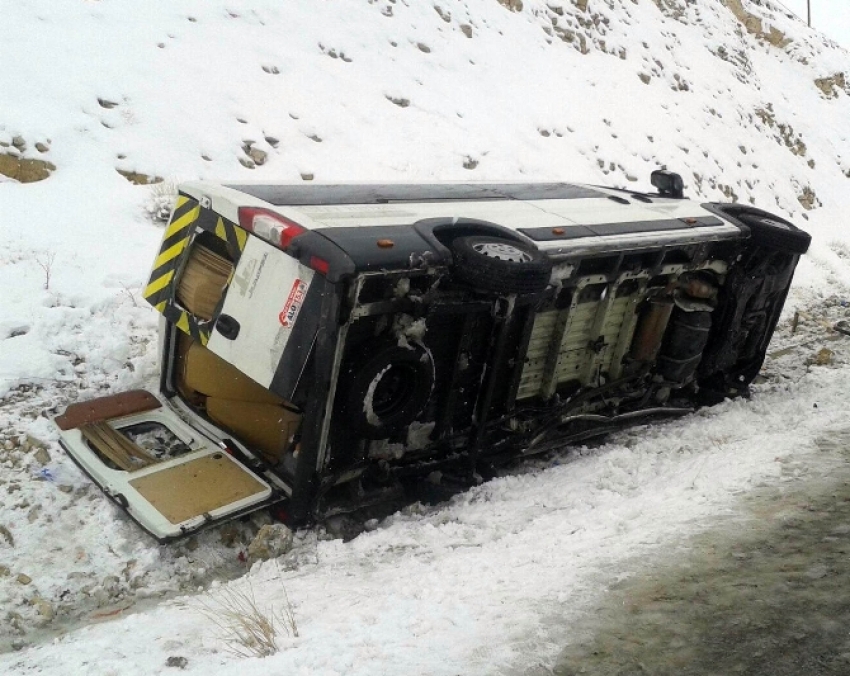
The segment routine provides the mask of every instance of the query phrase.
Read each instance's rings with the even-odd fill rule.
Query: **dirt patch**
[[[56,168],[52,163],[36,159],[25,159],[13,154],[8,153],[6,154],[0,154],[0,174],[23,183],[35,182],[43,180],[49,177]]]
[[[582,625],[585,635],[563,652],[553,673],[563,676],[590,674],[716,675],[741,673],[760,676],[835,675],[850,673],[850,596],[847,592],[850,563],[850,430],[826,435],[817,443],[822,450],[844,458],[844,463],[827,475],[787,491],[766,488],[746,498],[751,518],[742,524],[734,521],[689,541],[685,558],[616,584],[590,626]]]

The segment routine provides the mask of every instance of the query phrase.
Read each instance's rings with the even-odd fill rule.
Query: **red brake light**
[[[323,275],[327,275],[329,268],[329,263],[325,260],[316,256],[311,256],[309,266],[314,270],[319,273]]]
[[[293,238],[306,231],[304,227],[295,222],[267,209],[251,207],[239,207],[238,216],[240,226],[271,243],[284,249],[289,246]]]

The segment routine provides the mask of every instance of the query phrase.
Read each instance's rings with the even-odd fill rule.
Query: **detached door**
[[[72,405],[55,421],[60,430],[60,445],[110,498],[125,510],[141,527],[162,542],[186,536],[211,524],[231,519],[279,500],[283,496],[213,441],[187,424],[149,392],[138,390]]]

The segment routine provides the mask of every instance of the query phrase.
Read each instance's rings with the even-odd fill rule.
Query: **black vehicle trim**
[[[514,200],[579,199],[608,197],[604,193],[582,186],[566,183],[527,184],[523,183],[494,183],[490,184],[411,184],[299,185],[249,185],[237,184],[224,186],[263,200],[275,206],[312,206],[358,204],[385,204],[393,202]]]
[[[353,265],[354,271],[361,272],[388,270],[400,270],[423,267],[435,263],[444,263],[442,252],[435,254],[433,245],[423,237],[413,225],[390,225],[377,227],[361,227],[353,226],[322,228],[313,231],[333,243],[346,255]]]
[[[327,442],[327,435],[333,403],[336,396],[334,380],[337,376],[338,364],[336,358],[340,329],[338,319],[341,291],[334,285],[328,282],[324,286],[321,296],[320,322],[316,338],[315,355],[312,361],[311,390],[304,413],[304,422],[301,432],[301,446],[293,477],[289,512],[287,518],[289,523],[303,523],[309,520],[317,501],[320,477],[317,465],[320,454]]]
[[[292,401],[302,376],[319,327],[323,293],[326,282],[320,275],[315,275],[302,304],[298,320],[294,324],[268,389],[284,399]],[[288,289],[282,291],[285,295]]]

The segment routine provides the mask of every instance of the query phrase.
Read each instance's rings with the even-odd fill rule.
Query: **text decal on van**
[[[291,289],[283,309],[279,315],[280,322],[284,328],[290,328],[294,325],[303,303],[307,290],[307,284],[300,279],[296,279]]]

